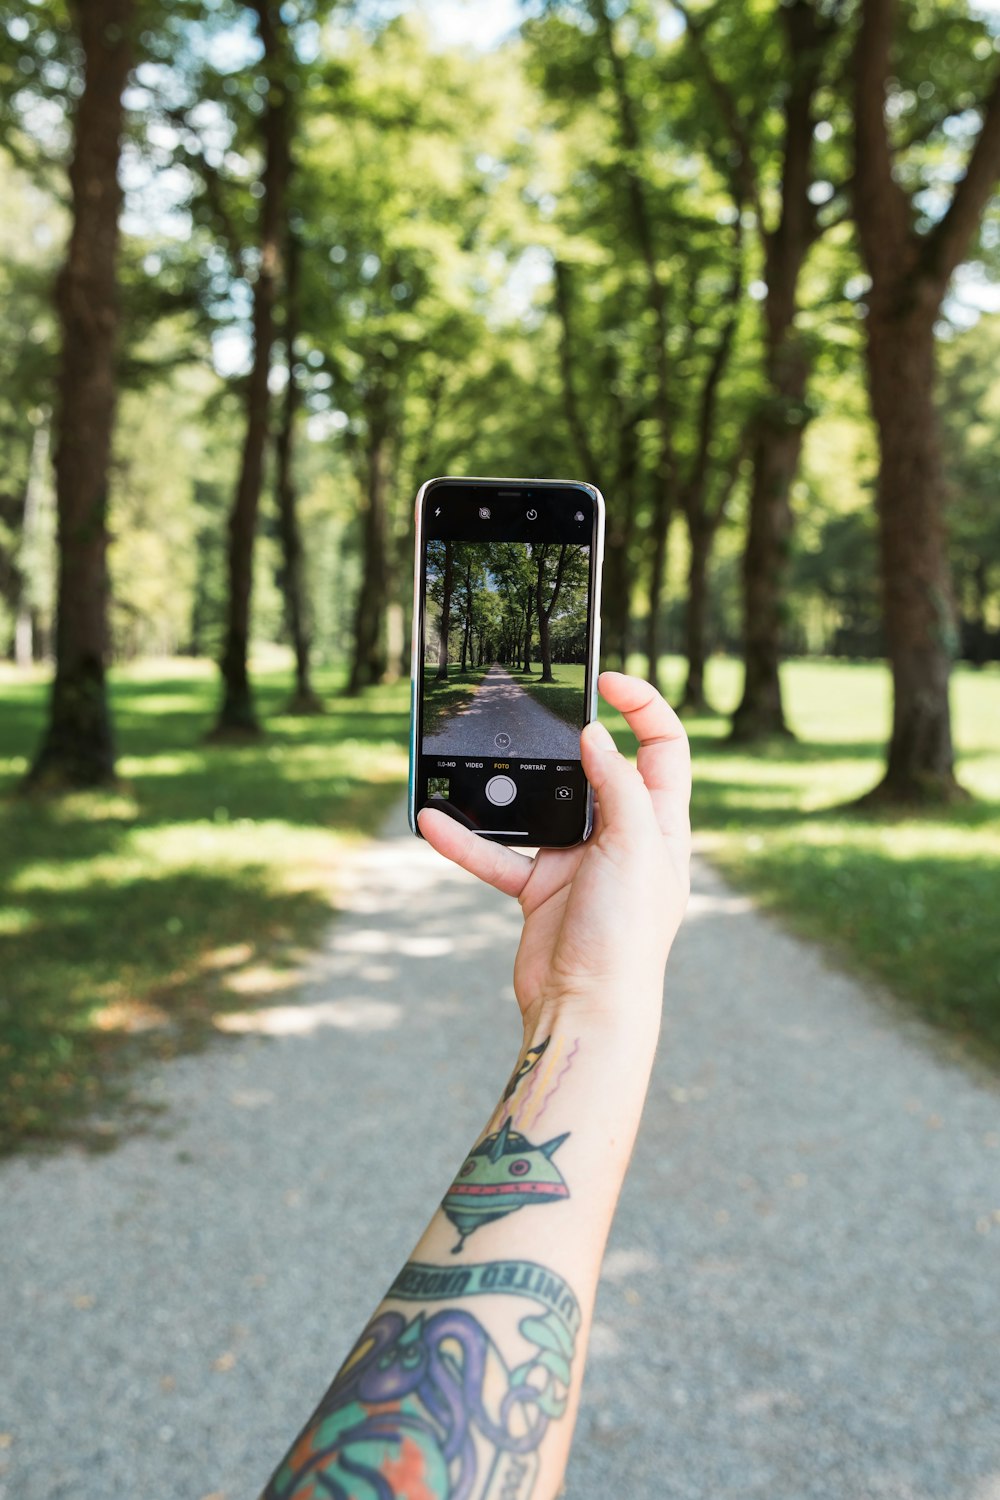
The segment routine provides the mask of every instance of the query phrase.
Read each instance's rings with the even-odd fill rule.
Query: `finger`
[[[425,840],[439,853],[505,894],[518,898],[534,866],[531,859],[474,833],[440,810],[425,808],[418,814],[418,825]]]
[[[613,840],[623,837],[631,841],[650,829],[654,817],[650,794],[635,766],[619,753],[609,732],[603,724],[595,721],[585,727],[581,736],[581,755],[584,771],[596,795],[602,820],[602,833],[610,835]]]
[[[602,698],[622,713],[639,742],[637,765],[643,780],[649,789],[663,833],[682,833],[688,830],[691,783],[690,750],[686,734],[678,717],[654,687],[643,679],[616,672],[602,673],[598,685]]]

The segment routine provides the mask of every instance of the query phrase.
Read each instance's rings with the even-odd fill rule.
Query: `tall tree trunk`
[[[934,325],[951,276],[966,252],[1000,173],[1000,72],[983,104],[981,130],[943,213],[926,233],[917,232],[913,203],[895,171],[886,115],[886,97],[896,16],[895,0],[863,0],[855,61],[855,214],[861,248],[872,281],[867,320],[870,397],[881,443],[877,495],[885,634],[894,694],[892,730],[884,778],[869,796],[876,801],[908,805],[949,800],[962,794],[955,777],[949,702],[949,675],[956,639],[953,597],[945,538],[943,468],[934,402]]]
[[[570,268],[558,259],[554,265],[555,306],[561,329],[560,352],[563,399],[567,423],[586,478],[597,486],[606,499],[607,511],[604,570],[603,639],[606,655],[625,671],[631,610],[632,580],[628,564],[634,530],[638,454],[637,431],[639,414],[625,415],[620,398],[616,398],[618,445],[617,469],[613,487],[609,490],[580,409],[574,376],[573,328]]]
[[[748,741],[775,734],[790,734],[784,718],[779,673],[783,642],[785,580],[792,525],[790,494],[800,459],[804,422],[801,415],[806,379],[805,360],[789,350],[790,359],[772,363],[772,390],[776,404],[757,417],[753,440],[753,477],[750,498],[748,534],[743,563],[744,605],[744,656],[745,674],[743,694],[732,721],[732,739]]]
[[[440,635],[438,668],[436,674],[437,680],[447,680],[448,674],[450,619],[454,578],[454,565],[453,542],[449,541],[445,543],[445,563],[443,579],[442,609]]]
[[[37,656],[37,643],[35,637],[35,607],[32,599],[31,574],[40,526],[43,490],[49,457],[49,423],[43,419],[36,426],[32,440],[28,477],[26,482],[16,569],[17,590],[15,610],[14,659],[19,667],[31,666]]]
[[[370,411],[366,459],[366,493],[362,524],[362,576],[355,617],[353,661],[347,691],[352,695],[383,680],[386,670],[385,616],[388,586],[387,543],[388,520],[387,513],[388,429],[384,396],[379,390]]]
[[[228,524],[228,597],[226,633],[222,662],[223,695],[214,735],[259,733],[248,673],[248,661],[254,548],[270,412],[269,378],[275,334],[275,314],[282,273],[282,242],[286,221],[286,202],[291,163],[291,106],[285,25],[270,0],[252,0],[264,53],[264,71],[269,87],[262,123],[265,157],[262,181],[259,270],[253,288],[253,360],[246,388],[246,422],[238,481]]]
[[[875,302],[868,317],[868,369],[872,407],[880,437],[881,458],[877,496],[885,642],[894,684],[892,729],[883,788],[885,794],[901,792],[907,800],[950,796],[955,788],[954,759],[949,710],[949,673],[957,645],[957,630],[943,514],[944,475],[934,396],[934,323],[937,313],[918,306],[896,316]]]
[[[815,206],[811,203],[814,99],[820,83],[824,51],[833,33],[807,0],[793,0],[779,10],[785,28],[789,81],[785,106],[780,218],[774,230],[761,229],[765,244],[766,294],[764,303],[767,397],[756,424],[753,448],[754,475],[751,492],[748,540],[744,559],[745,671],[743,695],[732,721],[732,738],[743,741],[789,732],[784,716],[779,676],[786,573],[792,520],[790,499],[808,416],[805,396],[810,368],[804,341],[796,329],[798,285],[804,260],[819,231]]]
[[[468,659],[472,635],[472,602],[471,565],[467,565],[465,580],[465,613],[463,627],[463,633],[461,659],[461,674],[465,676],[468,665]]]
[[[286,711],[296,714],[310,714],[322,711],[322,704],[311,685],[310,664],[311,641],[294,468],[295,427],[300,403],[300,389],[296,375],[294,346],[298,330],[298,304],[300,247],[294,231],[289,227],[286,238],[285,317],[284,338],[288,375],[283,397],[281,421],[275,440],[276,477],[279,529],[283,558],[283,588],[286,622],[295,657],[295,689]]]
[[[648,681],[658,685],[660,644],[659,631],[669,528],[677,477],[673,438],[673,414],[668,347],[669,324],[666,293],[659,271],[659,259],[646,183],[640,169],[642,144],[633,100],[629,87],[625,61],[617,45],[614,23],[605,0],[591,0],[591,11],[603,41],[614,89],[623,154],[622,163],[632,228],[646,273],[646,297],[654,336],[653,361],[655,380],[652,405],[659,432],[659,439],[650,530],[649,610],[645,630]]]
[[[553,682],[549,622],[560,595],[565,564],[568,549],[565,544],[561,546],[551,593],[547,605],[544,600],[544,585],[549,543],[540,546],[536,576],[535,601],[539,630],[539,647],[542,669],[541,682]]]
[[[705,712],[708,707],[705,692],[705,670],[707,657],[706,634],[708,596],[708,568],[713,531],[708,525],[689,523],[689,557],[687,603],[685,619],[685,651],[687,663],[686,683],[681,698],[681,707],[688,712]]]
[[[605,560],[602,640],[608,659],[626,672],[630,640],[633,575],[630,558],[635,531],[639,453],[636,420],[625,420],[620,427],[620,445],[617,471],[613,496],[608,496]]]
[[[117,394],[116,347],[119,323],[117,272],[121,194],[118,175],[123,117],[122,96],[132,59],[133,0],[77,0],[72,8],[84,57],[84,87],[76,109],[71,177],[72,227],[67,255],[55,289],[61,335],[55,463],[58,522],[58,584],[55,673],[47,732],[26,780],[33,786],[82,787],[114,782],[115,756],[105,677],[108,587],[106,554],[108,475]]]

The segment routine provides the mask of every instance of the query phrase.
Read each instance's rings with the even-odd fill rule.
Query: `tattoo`
[[[442,1201],[443,1211],[460,1234],[452,1253],[460,1254],[469,1235],[486,1223],[493,1222],[527,1206],[565,1200],[571,1193],[552,1157],[568,1137],[568,1132],[537,1145],[513,1126],[524,1119],[539,1118],[567,1072],[579,1046],[577,1041],[550,1089],[549,1085],[565,1045],[557,1044],[544,1072],[536,1070],[551,1041],[549,1036],[541,1044],[529,1050],[512,1075],[486,1136],[468,1157]],[[537,1106],[532,1104],[536,1094],[540,1096]]]
[[[582,1317],[576,1297],[562,1279],[529,1261],[500,1261],[462,1267],[443,1267],[411,1262],[388,1293],[391,1300],[440,1303],[496,1294],[534,1301],[537,1309],[518,1322],[522,1358],[512,1369],[472,1311],[454,1306],[408,1318],[393,1310],[378,1314],[361,1337],[311,1421],[266,1489],[263,1500],[496,1500],[529,1500],[539,1465],[537,1450],[551,1421],[561,1418],[567,1406],[573,1352]]]
[[[529,1050],[511,1076],[502,1098],[504,1102],[508,1101],[514,1093],[522,1079],[533,1069],[547,1048],[551,1039],[547,1037],[540,1045]]]

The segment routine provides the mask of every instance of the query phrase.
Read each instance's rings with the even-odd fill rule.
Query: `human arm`
[[[520,901],[525,921],[513,975],[524,1028],[523,1044],[508,1085],[412,1255],[266,1491],[267,1500],[298,1500],[329,1495],[348,1500],[550,1500],[559,1490],[571,1439],[601,1258],[641,1113],[659,1027],[664,965],[687,895],[689,763],[684,730],[658,694],[639,680],[608,672],[599,684],[604,698],[623,712],[640,742],[637,769],[624,759],[600,724],[585,729],[580,752],[599,805],[595,833],[584,846],[527,857],[478,838],[442,813],[424,811],[420,831],[440,852]]]

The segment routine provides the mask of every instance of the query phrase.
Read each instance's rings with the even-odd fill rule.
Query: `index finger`
[[[607,703],[621,712],[638,741],[637,767],[650,794],[662,833],[670,835],[688,833],[691,784],[690,750],[684,728],[676,714],[654,687],[643,679],[612,671],[601,673],[598,683],[600,693]]]

